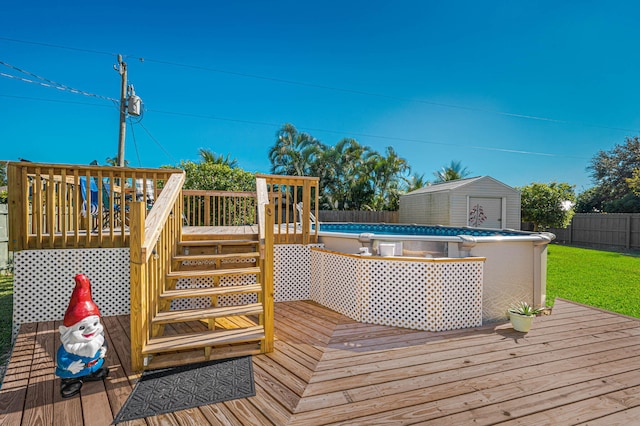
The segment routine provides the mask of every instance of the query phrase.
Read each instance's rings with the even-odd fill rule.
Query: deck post
[[[130,324],[131,366],[134,371],[141,371],[144,366],[142,353],[143,345],[146,340],[146,332],[148,325],[146,320],[145,291],[143,287],[146,281],[146,254],[142,252],[142,246],[145,240],[145,203],[141,202],[133,202],[131,205],[130,216]]]
[[[273,237],[274,221],[274,213],[272,205],[268,204],[264,206],[265,215],[265,236],[264,243],[263,274],[263,298],[264,320],[264,329],[265,335],[264,346],[261,350],[265,353],[274,352],[274,299],[273,264],[274,241]]]
[[[26,241],[28,225],[28,194],[24,196],[26,183],[23,179],[21,171],[17,166],[10,164],[7,166],[8,190],[8,195],[9,219],[9,236],[10,246],[9,250],[16,252],[24,249],[27,245]]]

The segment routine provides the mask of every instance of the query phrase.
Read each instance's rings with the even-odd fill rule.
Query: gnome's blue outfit
[[[64,379],[73,378],[77,378],[90,375],[101,369],[104,363],[104,358],[100,358],[100,351],[99,349],[93,357],[84,357],[66,351],[62,344],[57,351],[56,364],[57,364],[55,374]],[[86,367],[74,374],[68,369],[71,364],[80,359]]]

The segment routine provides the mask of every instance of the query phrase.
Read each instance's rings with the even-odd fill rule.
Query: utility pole
[[[117,61],[118,59],[118,64],[114,68],[121,76],[120,108],[120,123],[119,138],[117,162],[119,167],[124,167],[125,163],[125,139],[126,125],[127,103],[127,64],[122,61],[122,55],[118,54]]]

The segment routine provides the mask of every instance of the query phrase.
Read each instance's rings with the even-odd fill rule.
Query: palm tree
[[[368,147],[360,145],[354,138],[343,138],[334,146],[323,151],[318,161],[321,165],[320,183],[323,190],[324,201],[332,207],[339,210],[350,209],[357,209],[370,204],[373,193],[373,189],[370,177],[376,153]]]
[[[271,162],[271,172],[275,174],[298,176],[308,176],[315,160],[318,157],[323,146],[319,141],[309,134],[305,132],[298,132],[296,128],[291,123],[286,123],[282,127],[276,134],[277,138],[275,144],[269,151],[269,158]]]
[[[405,159],[398,156],[392,146],[386,147],[386,156],[378,156],[373,168],[372,178],[375,194],[372,206],[374,210],[393,210],[397,209],[399,200],[400,190],[403,184],[405,185],[410,181],[406,176],[410,169],[408,163]]]
[[[405,187],[405,192],[409,192],[425,187],[431,183],[425,179],[424,173],[422,174],[414,173],[409,179]]]
[[[116,156],[112,157],[107,157],[106,160],[107,165],[115,167],[119,165],[118,158],[117,154]],[[125,167],[128,167],[129,163],[129,161],[125,159],[124,164]]]
[[[442,169],[433,173],[436,178],[436,182],[443,182],[455,180],[462,179],[468,176],[471,172],[467,168],[462,166],[460,161],[452,161],[448,167],[442,167]]]
[[[225,165],[229,166],[231,168],[236,168],[238,165],[237,159],[231,159],[229,153],[225,158],[222,154],[216,155],[212,150],[204,148],[200,148],[199,151],[200,158],[202,163],[209,163]]]

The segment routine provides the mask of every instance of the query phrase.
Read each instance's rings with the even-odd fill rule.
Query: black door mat
[[[114,419],[113,424],[135,419],[147,417],[229,400],[255,396],[255,389],[251,355],[237,358],[211,361],[171,368],[157,370],[145,371],[125,403]]]

